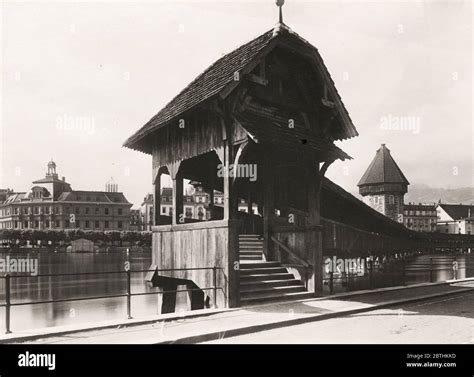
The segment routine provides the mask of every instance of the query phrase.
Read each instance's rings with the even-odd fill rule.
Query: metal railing
[[[329,294],[333,294],[335,282],[340,281],[342,285],[347,286],[347,291],[350,291],[349,283],[353,282],[357,282],[359,287],[362,283],[366,283],[368,289],[373,289],[381,287],[375,283],[375,275],[382,279],[385,278],[385,282],[389,281],[388,277],[393,277],[403,285],[407,285],[407,275],[412,275],[417,272],[430,274],[427,282],[432,283],[436,282],[435,274],[442,271],[452,271],[452,280],[458,280],[458,271],[463,268],[467,270],[468,267],[474,267],[474,261],[466,261],[461,267],[456,256],[452,257],[446,257],[430,257],[428,263],[411,263],[409,266],[406,261],[399,262],[397,268],[381,269],[375,269],[373,261],[368,261],[367,266],[367,273],[363,275],[355,273],[345,273],[340,276],[335,277],[333,271],[328,272],[328,277],[323,279],[329,290]],[[452,267],[442,267],[444,261],[452,263]],[[384,286],[391,286],[389,285],[381,285]]]
[[[215,309],[217,306],[217,291],[220,290],[226,295],[224,286],[217,286],[217,276],[219,270],[225,272],[222,267],[215,266],[213,267],[171,269],[157,269],[135,270],[126,269],[122,271],[110,271],[92,272],[70,273],[49,274],[27,275],[16,275],[6,274],[0,277],[0,279],[4,279],[5,283],[5,303],[0,304],[0,307],[5,307],[5,333],[8,334],[12,333],[11,328],[11,307],[16,306],[33,305],[79,301],[83,301],[101,299],[106,299],[126,297],[127,318],[132,320],[132,306],[131,304],[133,296],[157,295],[163,294],[199,291],[207,291],[212,290],[213,294],[213,304]],[[18,302],[12,303],[11,298],[11,279],[16,278],[64,277],[65,276],[79,276],[96,275],[99,274],[126,274],[126,293],[109,295],[104,295],[47,300]],[[213,287],[179,289],[173,290],[146,292],[132,293],[131,273],[162,272],[195,271],[198,270],[212,270],[213,278]],[[224,281],[226,281],[226,277],[224,273]]]

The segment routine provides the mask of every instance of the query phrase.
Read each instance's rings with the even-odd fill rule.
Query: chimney
[[[65,181],[65,177],[63,175],[62,180],[64,183]]]

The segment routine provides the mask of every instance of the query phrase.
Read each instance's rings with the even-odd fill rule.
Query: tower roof
[[[140,129],[125,141],[123,146],[151,154],[151,148],[144,140],[147,135],[165,126],[186,112],[211,99],[216,97],[226,91],[232,91],[239,82],[235,80],[235,73],[246,74],[261,60],[275,48],[281,46],[300,51],[302,55],[310,59],[316,71],[320,72],[325,83],[335,102],[335,110],[341,120],[340,129],[334,131],[333,139],[340,140],[354,137],[358,135],[357,131],[339,95],[332,79],[317,49],[307,41],[298,35],[283,23],[278,23],[275,27],[219,59],[194,80],[175,97]]]
[[[382,184],[388,183],[395,184],[409,185],[408,181],[394,160],[390,153],[390,150],[383,143],[379,149],[378,149],[374,158],[366,171],[360,180],[358,186]]]

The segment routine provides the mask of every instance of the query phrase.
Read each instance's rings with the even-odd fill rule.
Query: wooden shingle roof
[[[358,134],[343,104],[331,78],[316,48],[281,23],[278,30],[272,29],[266,32],[219,59],[195,79],[154,116],[141,128],[124,142],[123,146],[151,154],[150,144],[143,141],[146,136],[164,126],[198,105],[212,98],[231,85],[235,83],[235,73],[242,71],[259,58],[263,57],[275,47],[280,39],[284,39],[287,44],[291,44],[298,48],[305,48],[307,53],[311,54],[322,73],[331,93],[334,93],[335,101],[344,123],[344,133],[341,139],[357,136]]]
[[[383,143],[382,146],[378,149],[374,158],[366,171],[360,180],[358,186],[382,184],[387,183],[409,185],[408,181],[392,157],[388,148]]]

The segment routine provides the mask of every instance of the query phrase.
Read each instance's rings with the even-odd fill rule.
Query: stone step
[[[283,268],[279,262],[265,261],[259,261],[261,262],[249,263],[244,263],[240,264],[240,270],[256,269],[260,269],[265,268],[263,269],[276,268]]]
[[[240,303],[241,306],[246,306],[260,304],[270,302],[281,302],[313,298],[313,294],[306,292],[296,292],[292,293],[287,293],[277,296],[270,296],[262,295],[250,297],[241,298]]]
[[[239,249],[250,248],[263,248],[263,243],[246,243],[244,244],[240,243],[239,245]]]
[[[239,260],[242,261],[263,261],[263,257],[262,255],[258,256],[254,256],[252,255],[250,256],[240,255]]]
[[[241,282],[240,287],[240,292],[255,291],[265,290],[265,289],[274,287],[293,286],[303,286],[302,282],[296,279],[286,279],[282,280],[265,280],[253,282]]]
[[[241,283],[248,282],[268,281],[273,280],[280,280],[287,279],[289,280],[294,279],[294,275],[286,271],[285,273],[263,274],[241,275],[240,279]]]
[[[262,260],[263,262],[263,254],[261,253],[243,253],[245,254],[240,253],[239,257],[240,259],[245,258],[258,258]]]
[[[263,252],[263,247],[254,246],[250,246],[248,247],[239,247],[239,251],[258,251]]]
[[[245,275],[264,274],[282,273],[286,273],[287,269],[283,267],[279,267],[261,268],[242,268],[242,266],[246,266],[242,263],[240,265],[240,274],[241,276]]]
[[[288,286],[266,287],[261,289],[253,290],[241,290],[240,295],[241,293],[241,299],[254,298],[266,298],[278,296],[281,296],[285,294],[290,293],[305,292],[305,289],[303,285],[296,285],[292,286]]]

